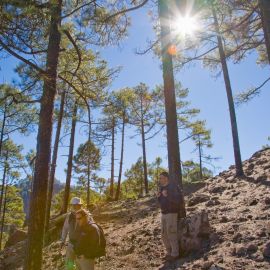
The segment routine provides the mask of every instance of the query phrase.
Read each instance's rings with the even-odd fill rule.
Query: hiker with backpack
[[[76,238],[74,245],[74,250],[76,257],[76,264],[80,270],[94,270],[95,259],[105,255],[105,251],[106,243],[103,230],[100,226],[89,219],[88,211],[84,209],[76,211],[76,228],[75,232]]]
[[[70,202],[70,204],[71,212],[67,214],[64,223],[61,236],[61,250],[66,244],[66,240],[68,235],[68,243],[66,249],[65,268],[66,270],[70,270],[74,268],[75,256],[74,250],[74,246],[76,238],[75,234],[76,222],[76,211],[80,210],[82,207],[83,203],[80,197],[73,197]]]
[[[179,188],[173,183],[169,181],[169,174],[165,171],[160,174],[159,181],[160,189],[157,195],[161,210],[161,228],[162,240],[164,244],[166,251],[166,255],[163,259],[167,261],[173,261],[179,258],[179,251],[178,232],[177,234],[178,228],[178,215],[180,203],[180,195]]]

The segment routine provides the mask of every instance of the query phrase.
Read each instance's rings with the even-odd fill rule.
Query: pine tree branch
[[[243,103],[245,103],[251,100],[254,96],[258,95],[262,87],[264,87],[264,85],[270,81],[270,77],[266,79],[262,84],[255,88],[251,89],[246,92],[241,93],[237,96],[236,101],[236,105],[238,106]]]
[[[105,18],[104,22],[107,22],[113,18],[119,15],[129,12],[133,11],[145,5],[148,1],[149,0],[144,0],[142,3],[134,7],[128,9],[124,9],[117,12],[111,15],[106,18]]]
[[[202,60],[201,58],[211,52],[217,49],[219,47],[217,46],[214,47],[199,55],[193,57],[187,58],[186,59],[184,62],[180,62],[180,64],[179,65],[175,65],[175,68],[180,68],[180,66],[183,66],[195,60]]]
[[[61,17],[62,20],[70,16],[83,8],[94,3],[96,0],[92,0],[94,1],[91,1],[80,6],[74,9],[74,10],[67,14]]]
[[[3,43],[1,39],[0,40],[0,44],[8,53],[12,55],[26,64],[30,66],[42,74],[46,74],[46,71],[45,71],[36,65],[34,64],[30,61],[21,56],[12,50],[4,43]]]
[[[165,125],[161,126],[161,128],[149,137],[146,138],[145,141],[152,139],[154,137],[162,131],[163,128],[164,130]]]
[[[78,63],[77,67],[74,73],[75,76],[77,72],[80,67],[82,60],[80,51],[76,43],[73,38],[69,32],[70,31],[64,30],[63,32],[65,33],[67,37],[70,41],[74,47],[77,53],[79,62]]]
[[[228,32],[234,30],[239,27],[244,23],[248,21],[256,10],[260,7],[259,6],[258,3],[250,12],[246,17],[245,15],[245,18],[235,25],[220,32],[220,34],[223,34]]]
[[[135,54],[136,53],[138,55],[144,55],[146,54],[154,48],[158,43],[159,41],[160,43],[160,39],[159,37],[156,41],[151,44],[150,45],[147,49],[143,50],[136,50]]]

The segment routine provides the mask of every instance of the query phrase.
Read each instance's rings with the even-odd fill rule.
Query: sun
[[[197,31],[199,27],[198,22],[196,17],[194,16],[184,15],[186,16],[178,16],[177,18],[172,25],[173,31],[177,34],[179,34],[185,37],[194,35],[196,31]]]

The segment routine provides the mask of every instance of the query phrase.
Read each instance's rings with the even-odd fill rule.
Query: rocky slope
[[[235,171],[233,167],[206,181],[206,185],[191,194],[192,189],[187,191],[186,204],[188,214],[204,209],[208,212],[211,228],[210,238],[200,250],[172,264],[164,265],[160,258],[164,255],[160,235],[160,216],[155,197],[149,197],[117,203],[113,202],[106,205],[96,212],[96,219],[104,228],[108,240],[107,257],[97,262],[97,269],[111,270],[122,269],[203,269],[218,270],[222,269],[235,270],[241,269],[245,270],[270,269],[270,241],[269,237],[270,231],[269,211],[270,207],[270,149],[266,149],[256,153],[248,160],[243,163],[246,177],[240,178],[234,178]],[[23,241],[14,247],[7,249],[0,254],[0,269],[20,269],[23,253],[19,251],[23,245]],[[44,249],[44,269],[63,269],[63,257],[59,248],[59,243],[55,242]]]

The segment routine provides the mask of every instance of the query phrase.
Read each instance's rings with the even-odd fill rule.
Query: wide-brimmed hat
[[[82,198],[77,197],[73,197],[70,201],[70,205],[82,205],[83,203],[81,199]]]

